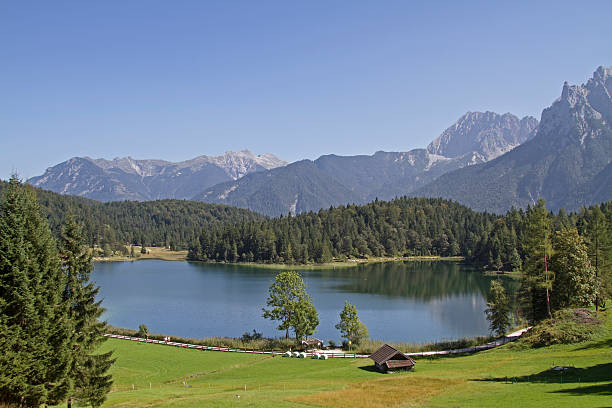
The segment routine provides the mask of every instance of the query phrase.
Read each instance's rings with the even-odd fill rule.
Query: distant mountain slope
[[[290,213],[294,214],[347,203],[359,201],[359,197],[344,186],[319,169],[312,161],[304,160],[283,167],[264,172],[253,173],[234,182],[224,183],[215,186],[194,197],[195,200],[213,203],[221,203],[252,210],[264,214],[274,216]]]
[[[270,154],[256,156],[249,150],[239,152],[229,152],[217,157],[200,156],[190,160],[176,163],[159,160],[135,160],[130,157],[111,160],[75,157],[50,168],[41,176],[31,178],[27,181],[32,185],[63,194],[78,195],[102,201],[137,200],[142,201],[167,198],[186,199],[208,187],[220,183],[238,179],[248,174],[285,165],[288,163]]]
[[[214,186],[192,198],[213,203],[222,203],[250,209],[271,216],[282,214],[319,210],[333,205],[353,203],[364,203],[378,198],[386,200],[407,194],[445,173],[462,167],[485,162],[490,158],[512,149],[519,143],[531,137],[537,125],[537,120],[531,117],[520,119],[510,114],[505,114],[470,112],[459,119],[456,124],[449,128],[426,149],[417,149],[407,152],[377,152],[373,155],[342,156],[332,155],[322,156],[313,162],[305,161],[261,173],[250,174],[237,181]],[[435,152],[442,152],[451,156],[444,156]]]
[[[461,169],[444,175],[428,185],[412,193],[416,196],[443,197],[456,200],[476,210],[503,212],[513,206],[522,207],[535,203],[539,198],[545,198],[548,208],[555,210],[562,208],[575,211],[582,205],[587,205],[612,199],[612,100],[612,68],[599,67],[586,85],[572,86],[565,83],[560,98],[544,111],[535,137],[509,152],[487,163]]]

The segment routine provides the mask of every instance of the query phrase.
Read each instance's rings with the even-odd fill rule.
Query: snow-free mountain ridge
[[[64,194],[80,195],[102,201],[133,200],[141,201],[168,198],[188,199],[207,187],[226,181],[236,180],[250,173],[266,170],[285,165],[288,163],[271,154],[256,155],[247,150],[237,152],[227,152],[218,156],[200,156],[181,162],[172,162],[161,160],[139,160],[128,157],[110,160],[85,157],[74,157],[49,169],[41,176],[28,179],[29,184]]]
[[[537,120],[531,117],[520,119],[510,114],[469,112],[448,128],[426,149],[416,149],[406,152],[377,152],[372,155],[345,156],[325,155],[313,161],[300,162],[299,166],[295,163],[259,174],[250,174],[237,181],[224,183],[208,188],[193,199],[214,203],[221,203],[246,208],[272,216],[290,213],[313,211],[339,204],[363,203],[377,199],[389,199],[407,194],[416,189],[425,185],[445,173],[463,167],[485,162],[490,159],[510,150],[531,137],[537,125]]]

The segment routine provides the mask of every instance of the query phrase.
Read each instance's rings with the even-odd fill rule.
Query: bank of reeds
[[[370,339],[360,342],[360,344],[351,346],[350,352],[361,354],[370,354],[374,352],[384,344],[388,344],[400,351],[408,353],[413,353],[429,351],[437,351],[466,348],[484,344],[494,340],[494,337],[486,336],[477,336],[479,337],[464,338],[453,340],[446,340],[433,343],[423,344],[402,343],[386,342],[382,340]]]
[[[221,337],[209,337],[201,339],[179,337],[175,336],[170,336],[173,342],[185,343],[199,345],[214,347],[223,347],[250,350],[265,351],[284,351],[297,348],[295,339],[269,338],[258,338],[252,339]],[[139,331],[135,330],[114,327],[108,326],[106,333],[135,337],[143,337]],[[155,340],[164,340],[167,334],[157,334],[149,333],[148,338]]]
[[[209,337],[200,339],[171,336],[171,341],[192,344],[216,347],[224,347],[240,349],[263,351],[285,351],[291,349],[300,349],[300,346],[296,343],[295,339],[271,338],[247,338]],[[370,339],[362,341],[360,344],[351,346],[350,350],[345,348],[344,351],[352,353],[363,354],[371,354],[383,345],[388,344],[403,352],[413,352],[436,351],[466,348],[484,344],[494,340],[494,337],[482,336],[477,337],[457,339],[425,344],[400,343],[388,342],[381,340]],[[107,333],[136,337],[144,337],[136,330],[127,329],[108,326]],[[168,335],[162,334],[155,334],[149,333],[148,339],[163,340]]]

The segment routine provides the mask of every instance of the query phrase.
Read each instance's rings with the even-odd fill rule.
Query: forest
[[[463,256],[469,263],[491,270],[519,270],[526,257],[526,236],[528,215],[533,208],[512,210],[502,216],[484,212],[477,212],[455,202],[441,199],[409,198],[404,197],[387,202],[377,200],[367,205],[350,205],[292,216],[227,224],[217,224],[202,230],[190,247],[188,259],[204,261],[289,263],[322,263],[350,258],[409,256]],[[568,214],[561,209],[557,214],[547,213],[553,231],[575,227],[589,245],[591,238],[591,227],[597,218],[609,235],[612,230],[612,201],[601,205],[584,208],[579,212]]]
[[[168,247],[172,249],[186,249],[199,235],[201,230],[215,224],[251,221],[263,221],[265,217],[247,210],[221,205],[170,199],[144,202],[128,201],[103,203],[82,197],[63,195],[29,186],[35,191],[40,207],[50,226],[54,236],[59,237],[61,226],[65,221],[67,215],[72,214],[77,222],[83,225],[83,235],[86,243],[91,247],[109,247],[116,251],[124,251],[129,244],[151,246]],[[0,180],[0,194],[7,188],[8,183]]]

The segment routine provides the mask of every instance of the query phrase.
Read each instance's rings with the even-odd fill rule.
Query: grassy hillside
[[[524,350],[511,345],[469,356],[418,360],[414,373],[381,374],[371,369],[371,360],[334,359],[326,360],[297,359],[180,349],[159,345],[134,343],[121,340],[110,340],[103,345],[104,350],[114,349],[117,360],[113,370],[115,385],[106,405],[110,407],[195,407],[199,406],[216,407],[248,406],[253,407],[298,407],[313,406],[336,407],[377,407],[410,406],[445,407],[544,407],[609,406],[612,393],[612,336],[608,333],[588,342]],[[557,365],[576,367],[563,374],[550,370]],[[607,316],[607,328],[612,329],[612,318]]]

